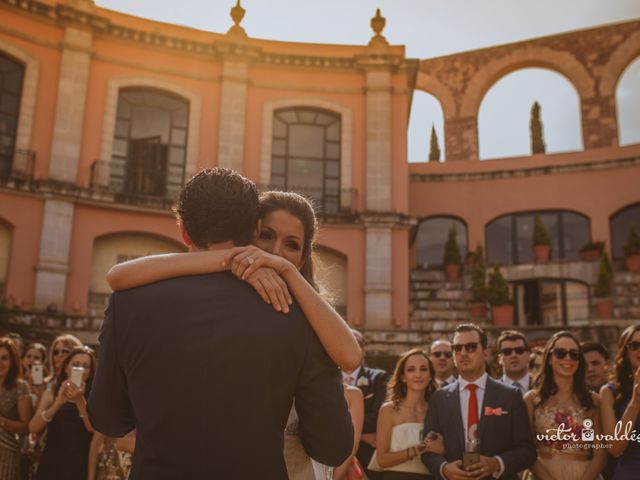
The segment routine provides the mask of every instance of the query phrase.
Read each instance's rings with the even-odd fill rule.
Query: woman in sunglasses
[[[65,359],[74,347],[82,346],[82,342],[75,336],[68,334],[64,334],[54,338],[49,354],[49,369],[50,376],[45,379],[45,383],[48,385],[55,386],[50,382],[54,382],[60,371],[61,367]]]
[[[603,386],[600,392],[602,404],[603,429],[605,434],[614,435],[617,421],[621,423],[623,433],[630,422],[636,432],[640,432],[640,325],[635,325],[627,328],[620,338],[615,356],[615,368],[613,375],[612,383]],[[640,442],[619,439],[612,442],[609,452],[612,456],[619,459],[612,480],[634,480],[640,477]]]
[[[586,364],[582,354],[580,344],[572,334],[566,331],[561,331],[554,334],[547,343],[543,352],[542,369],[534,380],[534,388],[523,397],[528,408],[538,455],[537,460],[531,470],[535,480],[596,480],[604,466],[607,453],[602,449],[588,448],[600,430],[599,396],[590,392],[585,382],[585,374]]]

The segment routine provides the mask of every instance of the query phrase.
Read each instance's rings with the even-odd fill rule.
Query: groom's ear
[[[183,243],[188,247],[192,247],[193,243],[184,225],[180,220],[178,223],[178,225]]]
[[[253,244],[255,244],[259,237],[261,229],[261,219],[258,219],[256,226],[254,230],[251,242]]]

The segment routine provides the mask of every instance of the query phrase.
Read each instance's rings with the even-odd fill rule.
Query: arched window
[[[295,191],[314,199],[319,210],[326,213],[340,212],[341,150],[341,119],[339,115],[329,111],[313,108],[301,107],[276,110],[274,113],[273,124],[271,179],[272,188]]]
[[[449,230],[453,227],[457,230],[457,242],[463,260],[466,255],[468,250],[467,241],[467,228],[465,223],[458,218],[446,216],[436,216],[422,221],[417,228],[416,241],[417,264],[425,268],[433,266],[441,266],[443,263],[444,250],[448,235]]]
[[[627,241],[628,233],[631,223],[635,223],[636,227],[640,232],[640,203],[626,207],[619,211],[612,216],[610,222],[611,233],[612,253],[614,259],[622,259],[624,256],[624,246]]]
[[[107,298],[111,294],[111,290],[106,280],[106,274],[113,265],[142,256],[165,253],[181,252],[185,251],[185,247],[171,240],[161,237],[140,233],[118,233],[102,236],[95,239],[92,252],[89,300],[89,314],[102,314]]]
[[[551,259],[580,260],[580,248],[591,240],[591,231],[589,219],[583,215],[568,211],[536,211],[518,213],[502,216],[488,223],[485,228],[485,241],[488,263],[505,265],[512,264],[533,263],[534,259],[533,246],[533,229],[535,216],[539,215],[549,234],[551,241]]]
[[[126,88],[119,91],[110,173],[111,189],[126,196],[147,196],[167,198],[176,198],[184,182],[185,161],[189,108],[188,101],[167,92],[145,88]]]
[[[529,125],[532,105],[537,100],[541,106],[542,112],[541,116],[547,153],[582,150],[580,102],[577,92],[572,84],[562,75],[551,70],[536,68],[526,68],[514,72],[502,78],[492,86],[483,99],[479,110],[478,119],[479,155],[481,159],[531,155],[531,143]]]
[[[516,323],[521,326],[528,325],[560,326],[589,319],[589,286],[582,282],[565,279],[530,279],[514,283],[516,306]]]
[[[11,244],[11,231],[8,227],[1,223],[0,224],[0,300],[4,295],[7,278]]]
[[[10,176],[12,172],[14,154],[17,129],[24,72],[24,65],[7,56],[0,53],[0,178],[5,178]]]
[[[408,162],[425,162],[429,161],[431,150],[431,146],[432,126],[435,132],[440,152],[439,162],[445,160],[444,118],[442,108],[437,98],[423,91],[416,90],[413,95],[409,124],[408,141]]]
[[[624,145],[640,143],[640,116],[637,115],[640,110],[640,57],[630,64],[620,78],[616,90],[616,97],[618,121],[619,144]]]

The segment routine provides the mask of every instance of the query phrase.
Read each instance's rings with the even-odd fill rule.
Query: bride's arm
[[[233,249],[225,261],[225,265],[230,264],[232,272],[240,278],[247,279],[258,269],[264,266],[269,266],[284,279],[291,293],[297,301],[323,346],[333,361],[344,371],[352,371],[360,365],[363,354],[350,328],[343,318],[339,316],[332,306],[316,291],[302,275],[296,267],[284,258],[269,254],[253,246]],[[243,260],[249,256],[254,260],[250,264]]]
[[[113,291],[119,291],[179,276],[194,275],[223,271],[229,269],[222,266],[222,261],[229,252],[229,249],[197,252],[160,254],[141,257],[118,264],[112,267],[107,274],[106,279]]]

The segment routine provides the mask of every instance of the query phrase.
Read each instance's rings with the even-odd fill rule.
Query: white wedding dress
[[[310,458],[304,449],[298,433],[298,426],[299,420],[294,404],[289,415],[284,434],[284,456],[288,473],[290,480],[331,480],[333,477],[333,468],[319,463]]]

